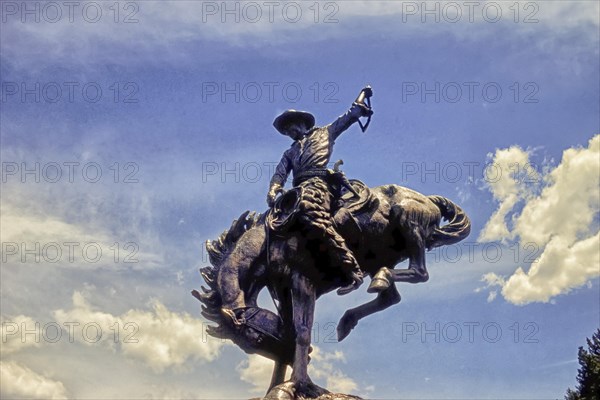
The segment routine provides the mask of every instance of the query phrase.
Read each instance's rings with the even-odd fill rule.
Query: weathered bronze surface
[[[338,169],[339,162],[333,170],[327,169],[334,143],[338,136],[363,116],[369,120],[360,127],[365,131],[373,113],[370,106],[371,88],[366,86],[346,113],[325,127],[314,127],[315,119],[310,113],[288,110],[274,120],[275,129],[295,140],[284,154],[271,181],[267,199],[270,209],[261,214],[245,212],[217,239],[206,243],[211,265],[200,270],[208,287],[191,293],[203,303],[201,314],[218,325],[207,328],[210,335],[231,340],[247,353],[256,353],[276,361],[266,399],[353,399],[351,395],[334,395],[312,383],[307,371],[311,346],[311,334],[316,300],[324,294],[337,289],[339,294],[347,294],[361,285],[364,274],[372,278],[367,292],[378,294],[373,300],[345,312],[337,326],[338,340],[342,341],[363,318],[400,302],[401,298],[394,282],[420,283],[428,280],[424,251],[440,246],[456,243],[467,237],[470,231],[470,221],[461,208],[445,197],[423,195],[407,188],[392,184],[370,188],[360,181],[347,179]],[[268,289],[277,307],[277,314],[257,306],[258,295],[263,288]],[[294,188],[283,193],[283,186],[290,172],[294,175]],[[292,367],[291,381],[283,382],[287,365]],[[408,259],[408,269],[395,269],[396,264]],[[440,227],[442,219],[449,222]]]

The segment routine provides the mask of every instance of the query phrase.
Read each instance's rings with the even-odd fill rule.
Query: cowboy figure
[[[363,282],[363,275],[356,259],[339,233],[335,230],[332,219],[332,204],[336,199],[337,190],[333,190],[329,177],[332,171],[327,169],[332,153],[334,143],[337,138],[361,117],[372,115],[371,109],[363,104],[354,102],[351,108],[332,123],[323,127],[315,127],[315,117],[308,112],[292,110],[285,111],[274,120],[273,125],[282,134],[288,136],[295,141],[283,155],[270,182],[270,187],[267,197],[269,207],[273,206],[278,193],[282,192],[289,173],[293,172],[293,187],[302,187],[299,205],[299,221],[323,239],[348,277],[350,284],[338,290],[338,294],[346,294],[357,288]]]

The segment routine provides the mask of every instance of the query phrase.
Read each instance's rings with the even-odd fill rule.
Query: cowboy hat
[[[282,135],[287,135],[286,130],[285,130],[290,123],[298,122],[302,122],[306,125],[307,129],[311,129],[315,124],[315,117],[311,113],[303,111],[291,110],[286,110],[281,114],[274,120],[273,125]]]

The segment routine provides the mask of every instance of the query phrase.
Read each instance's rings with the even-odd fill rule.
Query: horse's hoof
[[[390,287],[391,283],[392,275],[391,271],[386,267],[382,267],[375,275],[372,280],[367,290],[368,293],[378,293],[382,292]]]
[[[312,399],[331,393],[327,390],[313,383],[309,380],[308,382],[298,382],[288,381],[276,386],[269,391],[263,400],[289,400]]]
[[[289,381],[284,383],[283,383],[272,388],[266,395],[263,400],[296,400],[295,391],[296,391],[293,382]]]
[[[351,330],[355,328],[358,323],[358,320],[352,313],[346,312],[340,320],[337,326],[338,343],[344,339],[350,334]]]
[[[317,398],[326,394],[330,394],[331,392],[317,385],[310,381],[308,382],[299,382],[295,384],[296,390],[296,396],[300,398],[311,399]]]
[[[378,293],[382,292],[390,287],[390,282],[386,280],[378,278],[374,278],[369,286],[367,290],[368,293]]]

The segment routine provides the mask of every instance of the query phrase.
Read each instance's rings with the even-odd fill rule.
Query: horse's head
[[[232,223],[231,228],[223,232],[218,239],[205,243],[211,265],[199,270],[208,287],[201,287],[203,294],[195,290],[191,292],[202,304],[202,315],[218,325],[207,327],[207,333],[213,337],[231,340],[248,353],[257,353],[272,359],[286,357],[292,353],[282,339],[282,322],[280,316],[256,306],[256,298],[262,285],[257,285],[255,273],[251,268],[263,245],[257,233],[260,229],[249,232],[253,228],[260,228],[263,218],[247,211]],[[243,245],[236,246],[243,241]]]
[[[219,323],[224,319],[228,319],[236,325],[238,322],[233,311],[236,307],[242,307],[246,305],[243,301],[245,297],[244,288],[242,284],[243,276],[243,268],[240,264],[245,260],[240,260],[239,254],[235,252],[236,246],[246,232],[258,224],[258,217],[246,210],[238,219],[234,220],[230,228],[226,230],[215,240],[207,241],[205,245],[211,265],[200,270],[202,276],[208,288],[202,287],[203,295],[194,290],[193,295],[203,303],[203,313],[209,320]],[[238,304],[234,304],[234,299],[239,299]]]

